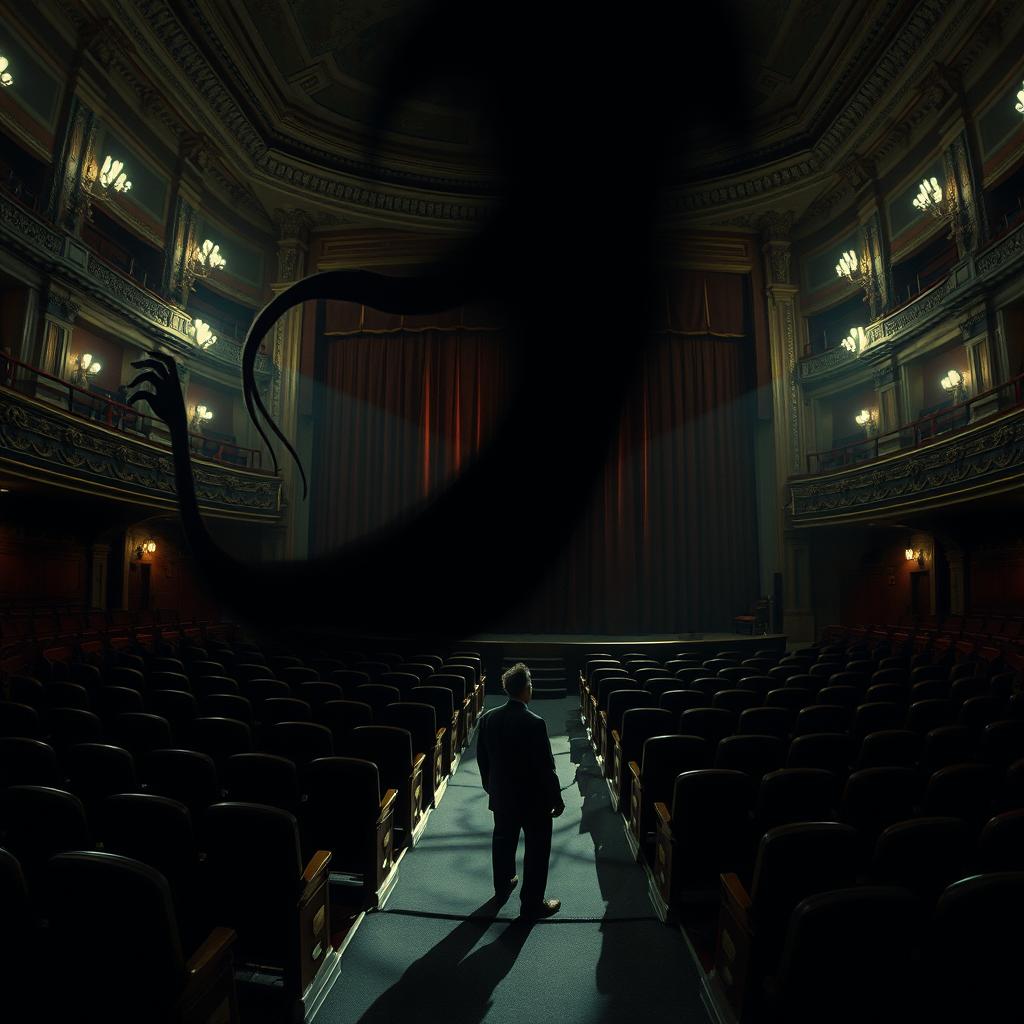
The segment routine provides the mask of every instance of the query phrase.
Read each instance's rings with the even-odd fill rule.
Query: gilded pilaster
[[[303,316],[312,314],[300,307],[292,310],[276,323],[271,340],[273,361],[277,369],[271,387],[270,405],[273,416],[286,437],[298,448],[299,421],[298,417]],[[276,210],[275,219],[279,230],[277,280],[270,286],[276,296],[305,275],[309,249],[310,218],[303,210]],[[289,507],[282,544],[281,556],[287,558],[305,557],[308,549],[308,502],[302,500],[300,476],[290,458],[286,456],[281,461],[283,483],[282,502]],[[306,466],[307,476],[312,467]]]

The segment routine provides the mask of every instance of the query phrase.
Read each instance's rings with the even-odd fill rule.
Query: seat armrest
[[[630,761],[628,764],[628,768],[634,780],[638,783],[640,783],[640,768],[636,761]]]
[[[230,948],[237,940],[237,934],[232,928],[218,927],[213,929],[202,945],[195,951],[186,964],[186,968],[191,982],[192,976],[199,976],[212,969],[216,969],[221,958],[230,953]]]
[[[614,729],[611,732],[611,737],[614,747],[621,747],[621,740],[620,735],[618,730]]]
[[[435,742],[439,743],[443,742],[446,731],[445,727],[441,727],[436,730]]]
[[[397,789],[388,789],[380,803],[380,810],[378,818],[378,823],[382,821],[386,814],[393,812],[397,797]]]
[[[654,808],[658,823],[668,831],[671,829],[671,816],[668,808],[665,803],[659,801],[654,803]]]
[[[413,772],[418,770],[422,770],[425,760],[425,755],[422,753],[418,753],[414,755],[412,768]]]
[[[720,874],[720,879],[723,903],[733,912],[735,916],[746,924],[746,920],[751,904],[750,898],[738,876],[734,873]]]
[[[319,850],[313,856],[307,865],[302,877],[303,891],[301,899],[306,899],[318,885],[325,881],[332,855],[330,851]]]

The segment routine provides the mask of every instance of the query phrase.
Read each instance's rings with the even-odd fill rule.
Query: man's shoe
[[[513,875],[504,886],[495,890],[495,896],[502,898],[506,898],[515,888],[519,880],[518,875]]]
[[[528,907],[524,906],[521,911],[521,916],[530,919],[538,919],[548,917],[557,913],[560,909],[560,900],[553,898],[549,898],[544,900],[539,904]]]

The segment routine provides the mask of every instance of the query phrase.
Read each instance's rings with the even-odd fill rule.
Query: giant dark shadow
[[[459,75],[486,105],[499,191],[494,215],[445,262],[414,278],[391,278],[359,271],[334,271],[307,278],[275,298],[257,317],[244,344],[242,375],[247,408],[261,433],[293,449],[269,416],[256,387],[254,369],[259,344],[281,315],[299,302],[342,298],[387,312],[428,313],[468,304],[487,305],[503,318],[521,359],[521,383],[494,437],[477,461],[417,516],[310,561],[246,564],[232,557],[212,539],[199,510],[189,451],[187,420],[173,359],[160,353],[140,362],[130,402],[146,401],[169,428],[183,526],[200,575],[212,596],[261,635],[293,640],[338,634],[429,636],[440,642],[480,632],[529,595],[568,539],[600,471],[623,403],[647,346],[656,272],[655,228],[664,211],[665,174],[671,160],[673,181],[695,126],[742,135],[741,119],[749,109],[738,19],[730,3],[649,6],[635,12],[584,10],[531,0],[503,0],[483,5],[462,0],[430,4],[409,48],[396,56],[373,130],[384,131],[397,104],[418,86],[444,76]],[[511,485],[524,495],[545,495],[545,516],[530,527],[519,503],[505,500]],[[698,51],[718,64],[712,89]]]

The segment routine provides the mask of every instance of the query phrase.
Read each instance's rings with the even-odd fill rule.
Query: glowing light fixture
[[[114,192],[128,192],[132,187],[132,183],[127,177],[123,162],[107,155],[101,167],[98,180],[100,184],[107,194]]]
[[[841,344],[844,349],[854,354],[859,353],[866,345],[866,334],[863,328],[859,327],[851,328],[850,334],[842,340]]]
[[[1015,104],[1015,108],[1018,113],[1024,114],[1024,87],[1017,93],[1017,103]],[[6,82],[3,84],[10,84]],[[1021,86],[1024,86],[1023,82]]]
[[[154,541],[148,540],[137,545],[134,550],[134,554],[137,560],[141,560],[147,554],[153,555],[156,550],[156,545]]]
[[[72,383],[83,387],[88,381],[89,377],[98,373],[102,368],[102,364],[95,360],[91,353],[81,353],[75,357],[74,369],[72,375]]]
[[[8,72],[9,60],[4,56],[0,55],[0,86],[7,87],[13,84],[13,76]]]
[[[868,435],[873,433],[877,423],[874,410],[864,409],[854,418],[857,425],[863,427]]]
[[[860,276],[861,272],[860,262],[854,249],[843,252],[835,268],[838,277],[847,279],[852,283]]]
[[[942,388],[953,397],[954,401],[959,402],[963,401],[966,396],[966,391],[962,374],[957,369],[951,369],[940,381]]]
[[[904,552],[906,561],[910,562],[915,560],[917,556],[916,556],[913,547],[907,547]]]
[[[204,405],[197,405],[194,408],[190,421],[190,429],[194,432],[199,431],[204,423],[208,422],[213,419],[214,413]]]
[[[199,348],[205,350],[209,348],[217,341],[217,337],[212,331],[211,326],[199,318],[195,318],[187,330]]]
[[[205,276],[209,271],[223,268],[226,264],[226,260],[220,253],[219,244],[214,243],[211,239],[206,239],[194,253],[195,271],[198,276]]]
[[[943,190],[936,177],[922,179],[918,193],[913,202],[913,206],[921,212],[927,211],[938,217],[947,216],[943,204]]]

